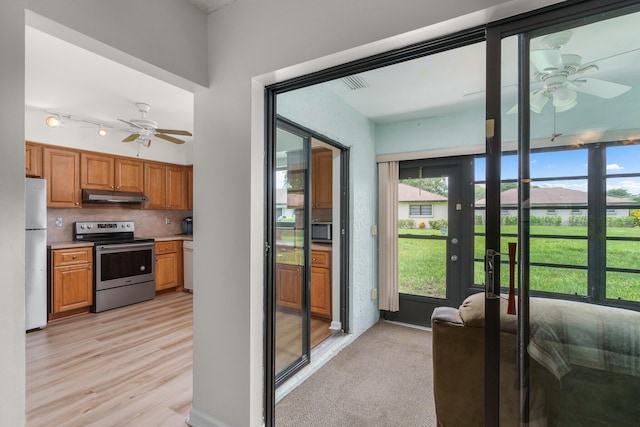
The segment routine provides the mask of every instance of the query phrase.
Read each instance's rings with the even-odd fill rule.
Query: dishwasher
[[[183,242],[184,282],[184,288],[193,293],[193,241],[185,240]]]

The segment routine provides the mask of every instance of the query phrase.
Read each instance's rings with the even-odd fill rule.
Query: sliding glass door
[[[635,398],[640,392],[640,259],[637,255],[640,222],[640,121],[636,112],[640,102],[636,93],[640,87],[640,41],[636,35],[640,19],[637,5],[616,10],[598,9],[592,4],[559,9],[550,14],[490,28],[487,51],[501,64],[488,73],[488,111],[486,173],[486,236],[486,250],[485,425],[614,426],[635,426],[640,414]],[[516,243],[514,292],[510,292],[508,243]],[[514,310],[507,312],[509,297],[515,304]]]
[[[309,138],[296,134],[294,130],[280,125],[276,130],[275,153],[275,171],[273,177],[273,186],[275,194],[275,237],[274,241],[275,269],[274,283],[275,295],[275,365],[276,385],[309,361],[310,342],[309,337],[309,309],[308,311],[309,292],[307,284],[309,275],[309,250],[308,218],[310,170],[309,164],[310,142]]]

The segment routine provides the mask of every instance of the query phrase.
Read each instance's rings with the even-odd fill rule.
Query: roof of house
[[[530,189],[531,205],[586,205],[588,202],[588,192],[558,187],[553,187],[541,188],[538,187]],[[512,188],[501,193],[501,205],[518,205],[518,188]],[[633,200],[622,198],[607,196],[605,202],[613,204],[626,204],[635,203]],[[486,206],[486,199],[483,198],[475,202],[476,206]]]
[[[405,184],[399,183],[398,188],[398,201],[401,202],[439,202],[448,201],[447,197],[421,189]]]

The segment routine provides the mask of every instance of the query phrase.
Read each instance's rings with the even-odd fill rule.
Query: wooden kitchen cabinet
[[[331,274],[331,252],[327,251],[312,251],[311,276],[310,303],[311,315],[331,320],[332,316],[332,297]]]
[[[333,177],[332,168],[333,160],[332,151],[327,149],[314,149],[312,152],[312,208],[332,208],[332,187]]]
[[[192,165],[187,167],[188,186],[188,190],[187,209],[192,210],[193,210],[193,167]]]
[[[287,308],[299,311],[302,305],[302,288],[303,266],[292,264],[276,263],[276,305]]]
[[[93,249],[90,247],[51,250],[52,268],[51,311],[52,317],[60,317],[61,313],[82,309],[87,309],[93,304],[93,267],[92,254]]]
[[[114,190],[132,192],[143,192],[144,188],[144,162],[140,160],[125,158],[121,158],[112,156],[93,153],[83,153],[81,155],[81,188],[113,191]]]
[[[188,175],[186,166],[144,162],[144,193],[150,199],[145,205],[147,209],[160,209],[183,210],[187,210],[187,185]]]
[[[43,149],[41,145],[33,144],[27,142],[25,145],[26,151],[25,155],[26,177],[41,178],[43,177]]]
[[[81,208],[80,181],[80,153],[76,151],[61,149],[50,147],[43,147],[43,174],[47,181],[47,206],[55,208]]]
[[[178,287],[183,285],[182,274],[182,241],[164,241],[155,243],[155,273],[156,291],[161,291]]]

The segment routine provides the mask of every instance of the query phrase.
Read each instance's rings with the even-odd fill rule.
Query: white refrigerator
[[[25,218],[26,222],[25,255],[25,291],[26,313],[26,330],[46,327],[47,323],[47,238],[46,234],[47,220],[46,195],[46,179],[26,178],[25,185]]]

